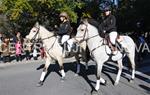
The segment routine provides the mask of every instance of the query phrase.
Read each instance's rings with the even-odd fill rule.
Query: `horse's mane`
[[[88,19],[88,23],[94,26],[98,29],[99,29],[99,22],[94,19]]]
[[[94,19],[90,18],[85,18],[81,20],[81,24],[87,23],[91,25],[97,29],[101,37],[104,38],[105,36],[105,35],[102,31],[101,33],[102,29],[102,28],[99,22]]]
[[[47,31],[51,33],[54,33],[54,30],[50,30],[48,29],[44,26],[40,25],[40,27]]]
[[[99,24],[100,26],[99,22],[92,18],[83,18],[80,23],[81,24],[85,23],[86,22],[87,22],[91,25],[95,27],[99,30]]]

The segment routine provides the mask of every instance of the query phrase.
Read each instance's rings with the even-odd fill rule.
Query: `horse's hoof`
[[[134,79],[131,78],[129,81],[130,83],[134,83]]]
[[[106,86],[107,84],[107,80],[104,81],[106,82],[102,84]]]
[[[40,87],[43,85],[43,82],[41,81],[40,82],[39,81],[37,85],[35,86]]]
[[[76,72],[75,77],[79,76]]]
[[[115,81],[114,86],[117,86],[118,84],[118,82],[116,82]]]
[[[60,80],[62,82],[64,82],[66,80],[63,76]]]
[[[98,91],[95,91],[95,90],[91,92],[91,95],[98,95]]]

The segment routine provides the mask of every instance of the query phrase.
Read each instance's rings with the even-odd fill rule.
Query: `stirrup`
[[[112,55],[116,55],[118,53],[117,49],[116,51],[112,51]]]

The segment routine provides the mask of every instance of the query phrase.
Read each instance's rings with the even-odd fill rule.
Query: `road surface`
[[[48,75],[42,87],[36,87],[36,85],[39,80],[42,70],[41,68],[40,70],[40,65],[42,68],[42,64],[44,64],[44,61],[40,60],[36,61],[30,61],[28,62],[24,61],[20,63],[15,63],[13,64],[11,63],[7,65],[5,64],[0,64],[0,95],[91,95],[91,90],[92,92],[93,87],[95,87],[95,83],[96,79],[95,74],[95,63],[91,61],[89,63],[89,70],[87,71],[86,72],[83,65],[81,66],[82,68],[81,72],[79,76],[75,76],[75,66],[77,66],[73,63],[71,63],[72,59],[69,59],[65,61],[66,80],[63,82],[60,81],[60,76],[58,70],[58,65],[52,65],[50,68],[52,72]],[[114,81],[116,76],[116,68],[114,65],[106,64],[103,70],[102,77],[108,81],[107,86],[101,85],[99,92],[98,90],[98,95],[150,95],[150,79],[148,74],[144,74],[141,72],[137,72],[136,78],[133,84],[128,81],[129,77],[129,73],[125,68],[121,78],[119,85],[115,86],[113,84]]]

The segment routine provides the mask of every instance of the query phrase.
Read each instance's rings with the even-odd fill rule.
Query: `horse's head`
[[[30,31],[29,35],[26,36],[26,38],[32,41],[32,40],[36,40],[39,39],[39,35],[40,27],[39,23],[36,23],[35,25]]]
[[[92,38],[99,36],[98,30],[95,26],[90,24],[88,21],[88,19],[83,19],[82,22],[77,29],[77,33],[75,39],[79,42],[87,41]]]
[[[86,40],[88,37],[88,24],[86,22],[82,22],[84,23],[81,23],[77,29],[77,32],[76,37],[75,37],[78,42],[86,41]]]

